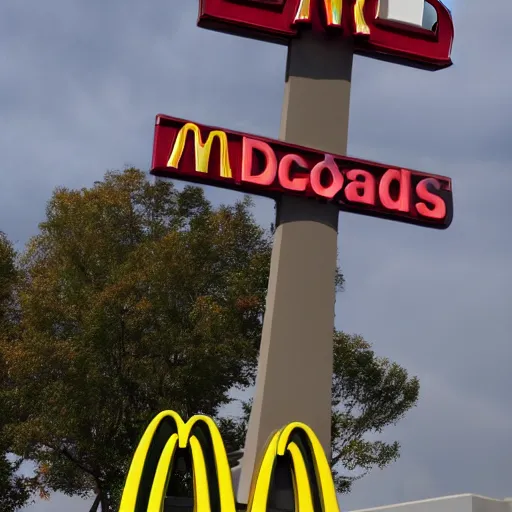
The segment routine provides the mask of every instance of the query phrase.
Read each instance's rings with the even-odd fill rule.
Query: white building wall
[[[392,505],[354,511],[355,512],[512,512],[512,500],[507,498],[503,500],[489,498],[471,494],[457,495],[437,498],[419,501],[396,504]]]

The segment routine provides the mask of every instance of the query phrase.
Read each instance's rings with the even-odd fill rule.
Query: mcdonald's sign
[[[158,115],[156,121],[152,166],[152,174],[231,189],[275,198],[282,194],[306,197],[318,201],[334,203],[343,211],[379,217],[443,230],[451,224],[453,211],[452,186],[451,178],[342,156],[326,154],[320,151],[265,138],[197,124],[189,121]]]
[[[119,512],[162,512],[176,457],[179,450],[188,450],[192,464],[195,512],[236,512],[236,504],[226,450],[219,431],[213,420],[207,416],[197,415],[186,422],[174,411],[164,411],[157,415],[146,429],[135,452],[126,480]],[[299,512],[339,512],[335,488],[329,463],[320,443],[313,431],[304,424],[296,422],[285,426],[271,436],[253,476],[247,512],[266,512],[271,502],[274,482],[279,471],[287,471],[290,481],[290,490],[293,501],[293,508]]]
[[[450,11],[438,0],[199,0],[199,26],[232,34],[279,43],[287,44],[290,39],[300,36],[300,27],[306,24],[311,26],[313,30],[325,32],[331,37],[347,37],[353,39],[355,52],[370,57],[433,70],[445,68],[452,64],[451,53],[454,36],[454,27]]]

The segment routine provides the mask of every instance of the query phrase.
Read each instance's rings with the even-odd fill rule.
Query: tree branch
[[[101,502],[101,494],[99,491],[98,494],[97,494],[94,502],[91,507],[89,512],[98,512],[99,506]]]
[[[59,450],[59,454],[60,453],[67,458],[83,471],[87,473],[92,476],[95,480],[96,482],[100,477],[100,475],[79,461],[64,447]]]

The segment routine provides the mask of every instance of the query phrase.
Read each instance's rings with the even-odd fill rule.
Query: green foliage
[[[168,182],[149,183],[143,172],[132,169],[110,173],[88,190],[57,189],[48,204],[46,219],[20,259],[21,280],[17,283],[12,317],[17,331],[1,346],[11,384],[5,393],[14,414],[4,429],[13,451],[37,464],[35,480],[41,492],[57,491],[76,496],[96,495],[104,512],[116,509],[129,463],[142,432],[154,415],[165,409],[177,410],[184,418],[200,412],[217,418],[229,451],[240,447],[245,433],[248,405],[242,418],[219,418],[219,409],[231,401],[229,393],[233,388],[246,389],[254,380],[270,262],[271,236],[254,222],[248,197],[232,206],[212,207],[199,188],[187,187],[180,192]],[[376,357],[362,338],[335,332],[335,365],[333,379],[333,450],[335,466],[368,471],[371,467],[387,465],[398,456],[399,445],[368,441],[365,436],[397,421],[417,400],[418,382],[399,366]],[[336,474],[338,489],[347,491],[353,478]],[[338,271],[337,286],[343,286],[343,276]]]
[[[400,446],[398,442],[368,441],[367,436],[381,434],[384,428],[395,424],[417,403],[419,392],[419,380],[415,377],[410,378],[406,370],[397,364],[376,356],[369,343],[360,336],[334,331],[334,362],[332,392],[332,462],[335,481],[338,492],[343,493],[349,492],[354,481],[364,477],[373,467],[384,468],[399,457]],[[241,418],[224,418],[218,423],[231,451],[241,448],[244,441],[251,408],[251,402],[243,403],[243,413]],[[354,476],[347,472],[357,471],[358,475]]]
[[[189,187],[179,193],[170,183],[149,184],[144,173],[132,168],[122,173],[110,173],[90,190],[57,190],[48,204],[46,220],[40,226],[40,233],[30,241],[21,263],[25,278],[18,291],[21,311],[20,339],[6,357],[17,385],[20,421],[9,426],[16,450],[37,463],[37,478],[42,488],[81,496],[99,492],[106,501],[116,501],[132,455],[142,431],[157,412],[171,408],[186,417],[198,412],[214,416],[220,407],[229,402],[228,392],[234,387],[247,387],[253,381],[268,275],[270,240],[251,218],[249,198],[227,207],[212,208],[200,189]]]
[[[18,475],[18,471],[22,462],[21,458],[10,455],[11,441],[6,432],[5,425],[14,419],[15,412],[13,408],[12,395],[13,387],[5,363],[0,352],[0,512],[13,512],[22,508],[28,502],[30,495],[29,480]],[[13,332],[16,315],[14,296],[14,287],[19,276],[15,264],[15,252],[12,246],[3,233],[0,233],[0,346],[6,346],[10,343]]]
[[[28,479],[17,475],[17,472],[21,464],[21,460],[11,461],[4,453],[0,457],[0,512],[13,512],[22,509],[28,503],[30,496],[30,483]]]
[[[356,477],[344,475],[336,471],[335,478],[339,492],[348,492],[353,481],[363,477],[374,467],[383,468],[398,458],[400,447],[399,442],[387,443],[380,441],[370,441],[365,437],[369,434],[380,434],[385,427],[396,424],[417,402],[419,393],[419,382],[416,377],[410,378],[407,371],[399,365],[384,358],[377,357],[371,349],[371,345],[360,336],[335,331],[334,340],[333,401],[332,431],[332,461],[334,466],[341,466],[350,471],[357,470],[361,473]]]

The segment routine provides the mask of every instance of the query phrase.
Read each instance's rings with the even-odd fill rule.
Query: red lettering
[[[260,140],[245,137],[243,138],[242,161],[241,180],[245,182],[251,183],[264,186],[269,186],[274,182],[277,171],[277,161],[276,156],[270,145]],[[252,175],[254,150],[260,151],[265,157],[266,162],[265,169],[260,174]]]
[[[278,175],[281,186],[287,189],[299,192],[300,191],[305,191],[309,180],[309,177],[296,177],[292,179],[290,177],[290,169],[293,162],[303,168],[307,168],[307,162],[301,156],[294,154],[285,155],[279,164]]]
[[[376,193],[376,181],[374,177],[370,172],[357,169],[347,171],[346,177],[352,181],[345,188],[344,192],[347,200],[353,202],[357,202],[369,205],[374,206],[376,201],[375,197]],[[364,177],[364,182],[357,179],[358,177]]]
[[[310,175],[310,181],[313,191],[318,195],[326,198],[331,199],[343,188],[344,178],[343,176],[331,155],[326,155],[324,160],[316,164],[313,168]],[[331,176],[331,181],[330,185],[326,186],[322,183],[322,174],[324,170],[328,170]]]
[[[379,184],[379,196],[382,204],[386,209],[404,212],[409,212],[411,201],[411,172],[403,169],[399,171],[395,169],[389,169],[382,177]],[[398,196],[395,200],[391,195],[391,186],[393,181],[397,181],[399,186]]]
[[[417,212],[422,216],[434,219],[443,219],[446,215],[446,205],[444,199],[428,190],[428,184],[440,191],[441,185],[437,179],[431,178],[426,178],[419,182],[416,187],[416,191],[418,198],[431,204],[433,208],[429,208],[424,202],[419,202],[415,204]]]

